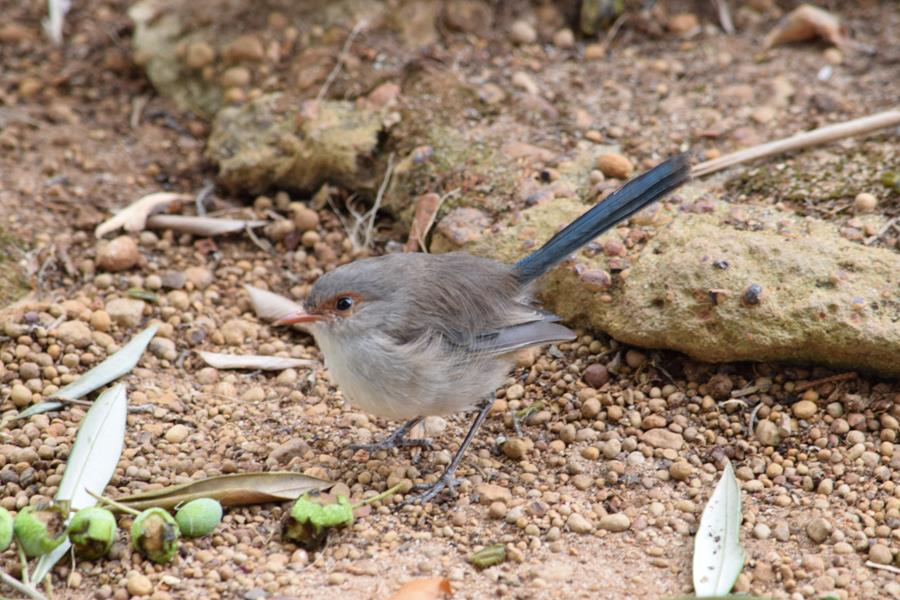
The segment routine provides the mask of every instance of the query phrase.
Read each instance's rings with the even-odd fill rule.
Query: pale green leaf
[[[72,512],[96,504],[96,499],[88,494],[88,490],[99,493],[104,490],[113,475],[124,445],[127,409],[127,397],[124,384],[118,384],[101,394],[87,412],[80,426],[70,453],[64,474],[54,499],[58,502],[67,502]],[[40,582],[55,564],[67,551],[69,544],[67,539],[63,544],[39,560],[33,576],[35,583]]]
[[[80,398],[131,371],[135,366],[149,343],[159,328],[159,324],[153,324],[135,336],[117,352],[70,384],[54,393],[50,397],[63,398],[71,400]]]
[[[693,580],[695,592],[698,597],[711,597],[725,595],[729,593],[742,569],[745,561],[745,554],[740,542],[741,507],[740,490],[730,460],[726,465],[721,478],[715,489],[702,514],[699,528],[695,538],[693,562]]]

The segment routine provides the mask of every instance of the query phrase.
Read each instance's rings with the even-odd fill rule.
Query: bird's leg
[[[431,441],[426,439],[404,439],[410,430],[423,420],[423,417],[416,417],[407,421],[400,427],[380,441],[370,444],[351,444],[347,446],[353,450],[365,450],[371,453],[379,450],[383,450],[398,447],[420,447],[426,449],[430,449],[432,445]]]
[[[413,488],[424,492],[408,499],[404,503],[425,503],[432,499],[445,488],[449,487],[452,492],[461,481],[453,476],[459,465],[466,450],[471,443],[476,433],[490,411],[495,399],[493,395],[481,403],[480,410],[450,464],[434,484],[418,484]]]

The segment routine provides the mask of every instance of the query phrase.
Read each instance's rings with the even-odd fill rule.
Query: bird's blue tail
[[[516,263],[514,269],[523,284],[530,282],[542,275],[555,265],[607,230],[686,182],[690,176],[690,167],[687,153],[671,158],[626,183],[606,198],[563,229],[536,251]]]

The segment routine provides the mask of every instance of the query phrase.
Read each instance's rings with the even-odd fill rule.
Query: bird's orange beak
[[[282,325],[301,324],[317,322],[324,318],[320,315],[306,312],[305,310],[299,310],[299,311],[285,315],[274,322],[275,325]]]

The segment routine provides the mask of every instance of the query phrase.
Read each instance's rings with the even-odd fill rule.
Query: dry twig
[[[852,380],[857,378],[857,372],[846,372],[844,373],[838,374],[798,384],[795,386],[794,391],[799,392],[825,384]]]
[[[332,69],[329,73],[325,81],[319,91],[316,97],[316,101],[321,101],[326,95],[328,90],[333,83],[340,71],[354,39],[367,25],[367,21],[363,19],[356,23],[348,35]]]

